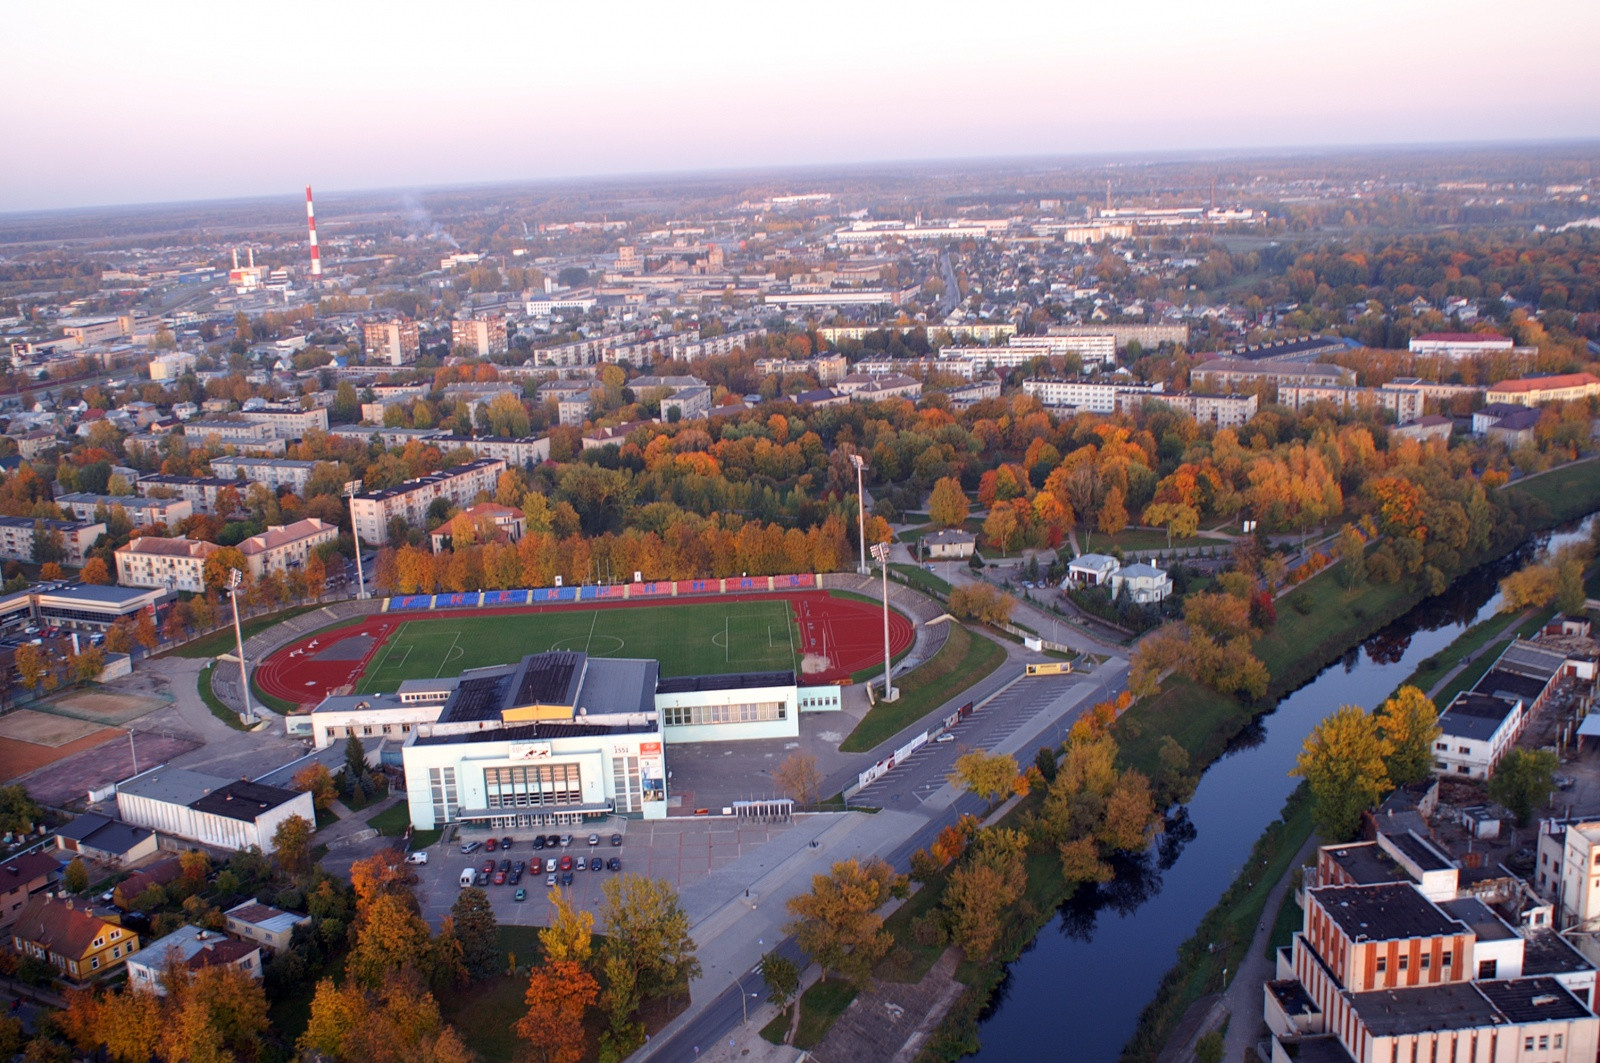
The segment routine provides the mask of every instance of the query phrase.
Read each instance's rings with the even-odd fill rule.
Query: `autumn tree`
[[[68,892],[75,894],[81,894],[88,888],[89,882],[88,870],[81,857],[74,857],[63,872],[62,883]]]
[[[310,863],[311,840],[315,826],[303,817],[296,815],[283,820],[275,831],[273,836],[274,854],[280,866],[289,874],[298,874],[308,870]]]
[[[961,865],[951,872],[943,897],[952,938],[972,960],[986,957],[992,952],[1001,935],[1005,912],[1022,897],[1027,884],[1026,864],[1027,838],[1022,831],[1003,828],[989,828],[978,833]]]
[[[953,770],[946,779],[952,785],[967,790],[985,799],[991,807],[1001,795],[1011,792],[1018,773],[1018,766],[1014,757],[1008,754],[990,753],[980,749],[971,751],[957,758]]]
[[[243,579],[249,579],[249,568],[246,558],[237,547],[226,546],[218,548],[207,557],[202,568],[202,579],[207,588],[220,591],[229,587],[232,572],[238,571]]]
[[[1306,779],[1315,805],[1313,813],[1320,837],[1331,842],[1346,840],[1355,834],[1362,812],[1376,804],[1392,787],[1386,763],[1390,751],[1374,716],[1355,706],[1344,706],[1322,720],[1306,739],[1291,774]]]
[[[1546,804],[1553,789],[1553,779],[1558,763],[1556,755],[1551,751],[1512,748],[1500,761],[1489,781],[1488,792],[1490,798],[1502,805],[1515,816],[1519,824],[1526,825],[1535,811]]]
[[[30,643],[25,643],[17,647],[14,656],[14,666],[24,687],[31,690],[43,687],[50,690],[53,686],[50,663],[43,649]]]
[[[929,517],[933,523],[945,528],[959,528],[966,520],[970,511],[970,503],[957,477],[943,477],[935,483],[929,501]]]
[[[375,992],[368,992],[349,978],[339,987],[329,978],[319,982],[311,1003],[309,1022],[297,1045],[304,1058],[325,1058],[340,1063],[470,1063],[474,1058],[455,1030],[442,1021],[438,1005],[414,972],[404,972],[389,980]]]
[[[229,965],[216,965],[191,972],[174,970],[169,972],[173,984],[169,988],[169,1014],[163,1025],[163,1056],[175,1060],[236,1060],[247,1063],[259,1058],[263,1050],[263,1035],[269,1030],[268,1007],[262,984],[249,973]]]
[[[392,846],[355,861],[352,865],[349,876],[358,911],[364,910],[381,896],[395,894],[409,897],[414,878],[404,860],[404,854],[397,848]]]
[[[953,587],[950,592],[947,604],[952,615],[961,620],[972,620],[997,626],[1008,623],[1015,605],[1015,599],[988,583],[971,583]]]
[[[498,973],[502,966],[501,953],[497,944],[498,926],[493,907],[486,892],[478,887],[468,887],[461,890],[451,909],[454,930],[462,951],[462,963],[472,979],[483,979]]]
[[[68,656],[68,670],[76,683],[88,683],[99,679],[105,667],[105,653],[99,646],[85,646],[79,653]]]
[[[538,932],[541,949],[547,962],[568,962],[587,967],[591,958],[593,930],[595,922],[594,914],[585,909],[575,909],[561,887],[556,887],[548,894],[552,910],[549,925]]]
[[[1367,578],[1367,569],[1364,538],[1358,530],[1347,523],[1340,531],[1335,544],[1335,552],[1341,563],[1340,579],[1345,587],[1353,589],[1365,583]]]
[[[86,561],[79,574],[80,580],[86,584],[99,585],[110,585],[113,581],[107,564],[101,557],[92,557]]]
[[[397,893],[384,893],[362,909],[354,943],[345,965],[347,974],[369,988],[375,988],[403,968],[420,966],[430,941],[429,929],[416,912],[414,900],[410,896]]]
[[[1115,536],[1127,527],[1128,514],[1125,504],[1123,491],[1119,487],[1113,486],[1108,490],[1100,508],[1098,523],[1099,531],[1108,536]]]
[[[542,1063],[579,1063],[587,1057],[587,1035],[582,1022],[588,1010],[598,998],[598,983],[592,974],[580,964],[569,960],[549,962],[533,969],[525,996],[527,1011],[516,1023],[516,1032],[524,1042],[523,1049],[529,1059]]]
[[[133,639],[148,652],[152,652],[159,643],[159,639],[155,623],[153,612],[148,609],[140,612],[134,628]]]
[[[983,533],[988,542],[1001,550],[1002,555],[1008,553],[1009,545],[1019,528],[1016,511],[1010,505],[996,505],[989,513],[983,523]]]
[[[774,782],[779,789],[801,806],[815,805],[819,797],[822,780],[815,755],[796,750],[779,763],[773,774]]]
[[[1388,747],[1386,761],[1390,782],[1397,786],[1423,781],[1431,775],[1433,767],[1433,745],[1440,732],[1435,704],[1416,686],[1404,685],[1378,708],[1376,715],[1379,729]]]
[[[127,654],[132,650],[134,625],[125,617],[121,617],[106,631],[105,646],[109,652],[117,654]]]
[[[315,809],[320,812],[326,811],[337,797],[336,785],[331,773],[324,764],[317,762],[300,769],[293,777],[293,785],[296,790],[312,794]]]
[[[892,949],[893,939],[883,928],[883,921],[877,910],[894,894],[905,890],[905,881],[882,860],[875,858],[864,864],[854,859],[834,863],[828,875],[813,875],[811,891],[789,899],[786,907],[793,918],[784,929],[795,936],[801,948],[823,969],[824,980],[830,971],[859,987],[865,984],[873,967]]]
[[[602,886],[600,918],[605,934],[606,952],[624,961],[635,974],[640,999],[650,999],[677,991],[700,973],[696,944],[689,932],[690,921],[674,888],[665,880],[626,873],[608,877]]]
[[[773,950],[764,956],[759,967],[760,974],[768,989],[767,1001],[786,1013],[798,994],[800,986],[800,970],[793,960]],[[786,1030],[785,1043],[790,1039]]]

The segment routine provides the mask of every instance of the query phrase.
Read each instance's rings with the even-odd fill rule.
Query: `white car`
[[[407,864],[423,865],[427,865],[429,855],[427,851],[417,851],[408,854],[405,859]]]

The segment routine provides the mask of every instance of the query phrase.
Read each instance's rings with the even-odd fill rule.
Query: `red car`
[[[570,871],[573,866],[573,858],[569,855],[563,855],[559,862],[559,869],[562,871]]]
[[[497,886],[504,885],[507,879],[507,872],[503,871],[497,871],[493,877],[493,884]]]
[[[489,852],[494,852],[497,848],[497,840],[491,837],[485,842],[485,850]]]
[[[486,874],[493,874],[496,870],[496,861],[490,859],[485,861],[481,869]]]

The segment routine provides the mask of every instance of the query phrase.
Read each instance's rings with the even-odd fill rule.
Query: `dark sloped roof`
[[[298,792],[277,787],[240,780],[232,782],[188,804],[191,809],[252,823],[262,814],[298,797]]]

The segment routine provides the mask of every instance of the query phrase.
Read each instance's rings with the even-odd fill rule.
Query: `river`
[[[1495,614],[1500,603],[1497,581],[1525,561],[1532,546],[1546,542],[1556,546],[1588,535],[1593,515],[1538,538],[1512,556],[1463,576],[1443,595],[1425,601],[1326,668],[1244,731],[1225,754],[1206,769],[1189,804],[1169,814],[1168,831],[1143,859],[1121,862],[1115,881],[1093,889],[1080,889],[1041,931],[1023,955],[1012,964],[978,1031],[982,1047],[975,1058],[985,1063],[1034,1058],[1114,1063],[1180,947],[1236,876],[1257,839],[1299,781],[1287,775],[1306,735],[1324,716],[1345,703],[1371,708],[1387,697],[1425,659],[1448,646],[1470,626]]]

